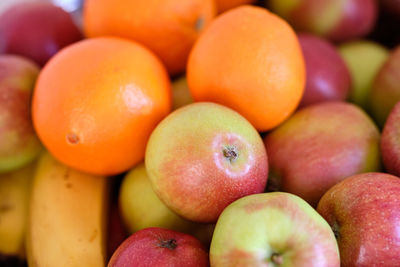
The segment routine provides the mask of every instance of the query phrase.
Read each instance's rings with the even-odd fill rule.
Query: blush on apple
[[[62,48],[70,44],[82,39],[82,34],[74,23],[72,17],[64,10],[47,2],[35,2],[19,3],[13,5],[0,15],[0,53],[16,54],[24,56],[33,60],[37,63],[42,66],[56,53]]]
[[[11,171],[19,168],[33,160],[39,153],[42,147],[34,131],[31,119],[30,103],[32,91],[39,72],[38,66],[29,60],[16,55],[0,55],[0,173]]]
[[[318,205],[317,211],[326,219],[335,233],[339,246],[342,267],[352,266],[399,266],[400,258],[400,178],[384,173],[363,173],[347,178],[330,189],[321,199]]]
[[[210,249],[210,262],[212,267],[239,266],[261,266],[336,267],[340,266],[338,246],[333,233],[326,221],[309,205],[302,199],[292,194],[280,192],[257,194],[244,197],[230,204],[223,212],[218,220]]]
[[[382,158],[386,171],[397,176],[400,176],[400,123],[400,101],[395,106],[390,113],[386,122],[383,129],[381,141],[381,150]]]
[[[306,87],[301,101],[298,107],[302,107],[321,102],[328,101],[343,101],[347,99],[351,83],[350,74],[344,61],[334,46],[329,41],[311,34],[301,33],[298,36],[304,57],[306,68]]]
[[[400,44],[390,53],[389,57],[380,70],[376,78],[372,88],[370,100],[370,109],[372,116],[380,127],[383,127],[384,124],[388,115],[394,106],[400,99]]]
[[[215,222],[224,208],[236,199],[251,194],[263,192],[266,184],[268,173],[268,164],[267,155],[260,136],[254,127],[243,117],[238,113],[228,108],[218,104],[204,102],[191,104],[176,110],[164,119],[156,128],[151,135],[146,148],[145,165],[154,190],[158,196],[168,207],[181,216],[187,219],[199,222]]]
[[[108,263],[108,267],[119,267],[132,266],[139,267],[160,266],[179,267],[183,266],[188,267],[205,267],[209,266],[208,254],[206,250],[198,240],[189,235],[161,228],[147,228],[135,233],[125,240],[115,252]]]
[[[378,11],[377,0],[344,0],[340,1],[334,0],[304,0],[300,1],[286,0],[269,0],[269,7],[270,9],[290,22],[296,30],[309,32],[326,37],[334,41],[343,41],[367,35],[373,28],[375,24]]]
[[[363,110],[356,105],[344,102],[325,102],[301,109],[283,124],[268,134],[264,139],[269,158],[270,175],[268,181],[268,191],[284,191],[298,195],[309,202],[312,206],[316,206],[320,198],[330,187],[351,175],[369,171],[378,171],[380,167],[380,159],[379,146],[380,134],[376,126]]]
[[[372,41],[364,40],[353,41],[344,43],[339,46],[339,51],[346,63],[350,72],[352,81],[350,92],[349,100],[363,108],[364,110],[368,111],[372,86],[373,83],[378,72],[386,60],[389,54],[388,49],[381,45]]]

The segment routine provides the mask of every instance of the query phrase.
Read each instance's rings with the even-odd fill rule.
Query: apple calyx
[[[338,223],[337,222],[336,220],[331,227],[332,230],[337,241],[338,240],[340,239],[340,227]]]
[[[223,150],[223,154],[225,158],[227,158],[230,162],[234,162],[237,159],[238,155],[237,148],[234,146],[226,146]]]
[[[271,262],[275,264],[276,265],[282,265],[283,263],[283,256],[281,254],[277,253],[272,253],[271,258],[270,257]]]
[[[170,250],[173,250],[178,246],[176,242],[178,242],[174,239],[160,239],[158,244],[156,245],[162,248],[166,248]]]

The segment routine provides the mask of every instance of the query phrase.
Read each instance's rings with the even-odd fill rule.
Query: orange
[[[195,101],[210,101],[225,105],[237,111],[245,117],[260,131],[270,130],[278,125],[291,115],[298,105],[303,93],[305,84],[305,65],[301,49],[296,34],[288,24],[282,19],[263,8],[250,6],[242,6],[223,13],[210,24],[198,40],[191,52],[188,63],[187,76],[190,91]]]
[[[239,5],[251,4],[256,2],[256,0],[215,0],[217,7],[218,12],[223,12],[236,7],[241,6]]]
[[[149,48],[160,57],[171,75],[175,75],[185,70],[188,55],[192,46],[199,35],[205,27],[212,19],[216,13],[214,0],[86,0],[84,7],[84,29],[88,37],[104,36],[106,35],[122,37],[138,41]]]
[[[157,57],[143,46],[133,42],[116,38],[93,38],[76,43],[62,50],[51,59],[41,72],[34,91],[32,109],[34,127],[40,139],[48,150],[60,161],[76,169],[89,173],[103,175],[113,175],[127,170],[143,160],[146,143],[152,130],[160,120],[169,113],[171,106],[171,85],[167,72]]]

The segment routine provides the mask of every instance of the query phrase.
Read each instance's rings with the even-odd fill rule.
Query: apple
[[[382,158],[386,171],[397,176],[400,176],[400,138],[399,140],[400,132],[400,102],[398,102],[391,111],[385,124],[382,133],[381,141],[380,145]]]
[[[291,23],[296,30],[309,32],[326,37],[331,40],[336,41],[343,41],[367,35],[374,27],[378,11],[377,0],[327,0],[323,1],[319,0],[270,0],[268,6],[271,10]]]
[[[372,116],[375,120],[379,126],[383,127],[385,123],[387,117],[394,106],[400,99],[400,45],[398,45],[391,53],[377,75],[372,88],[370,100],[370,108]]]
[[[168,207],[181,216],[187,219],[199,222],[215,222],[222,211],[226,206],[235,200],[246,195],[263,192],[267,181],[268,171],[268,164],[267,155],[260,136],[254,127],[238,113],[224,106],[218,104],[205,102],[197,102],[176,110],[165,118],[155,129],[151,135],[146,148],[145,163],[146,169],[154,190],[157,195]]]
[[[317,211],[325,218],[332,228],[338,241],[341,259],[341,266],[345,267],[350,266],[399,266],[400,258],[400,233],[399,229],[400,215],[400,178],[384,173],[364,173],[349,177],[331,188],[321,199],[318,205]]]
[[[298,195],[315,207],[322,196],[330,187],[351,175],[364,172],[380,170],[380,156],[379,149],[380,133],[375,125],[365,112],[356,105],[344,102],[325,102],[301,109],[297,112],[283,124],[264,137],[265,144],[269,157],[270,174],[268,180],[268,191],[284,191]]]
[[[352,82],[352,87],[351,85],[349,100],[363,108],[364,110],[368,111],[369,104],[372,85],[378,72],[389,55],[389,50],[378,43],[366,40],[358,40],[344,43],[339,46],[339,52],[345,61],[350,71]]]
[[[304,57],[306,68],[306,87],[301,101],[298,107],[302,107],[321,102],[328,101],[345,101],[347,98],[351,84],[350,74],[344,61],[341,57],[336,48],[329,41],[311,34],[305,33],[299,33],[298,36]]]
[[[147,228],[137,232],[132,235],[121,244],[115,252],[108,263],[108,267],[118,267],[133,266],[137,267],[160,266],[179,267],[183,266],[188,267],[200,267],[209,266],[208,254],[206,250],[197,239],[189,235],[170,230],[159,228]]]
[[[126,175],[123,179],[120,187],[119,202],[122,220],[129,234],[131,234],[142,229],[152,227],[159,227],[190,234],[202,241],[205,246],[209,246],[213,231],[213,225],[195,223],[187,220],[179,216],[170,210],[157,196],[152,188],[151,183],[148,177],[144,164],[142,163],[136,166],[130,171]]]
[[[172,97],[173,97],[172,101],[173,105],[172,109],[174,110],[191,103],[193,103],[193,99],[190,92],[187,82],[186,76],[182,76],[172,81]]]
[[[74,23],[72,17],[64,10],[47,2],[38,1],[34,2],[23,2],[13,5],[0,15],[0,53],[18,54],[34,60],[38,64],[42,66],[55,54],[61,49],[66,46],[82,39],[82,34]]]
[[[39,72],[39,67],[34,63],[27,59],[13,55],[0,55],[0,150],[0,173],[3,173],[15,170],[25,165],[33,160],[39,153],[42,147],[34,131],[31,118],[30,106],[32,91]]]
[[[107,235],[108,233],[107,242],[107,257],[111,257],[111,256],[119,246],[128,236],[128,234],[124,227],[120,212],[119,213],[118,202],[113,200],[110,206],[108,221],[108,228]]]
[[[340,266],[338,246],[334,235],[327,222],[308,204],[302,199],[292,194],[281,192],[257,194],[244,197],[230,204],[220,216],[217,222],[210,249],[210,262],[212,267],[239,266],[288,266],[307,267],[312,266],[319,267],[330,266],[328,267]]]
[[[398,17],[400,16],[400,1],[398,0],[380,0],[382,7],[386,12]]]

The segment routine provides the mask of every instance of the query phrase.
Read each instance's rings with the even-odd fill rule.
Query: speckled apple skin
[[[353,104],[342,102],[325,102],[301,109],[282,125],[263,138],[269,157],[270,174],[268,188],[293,193],[308,201],[312,206],[316,206],[320,198],[330,187],[351,175],[364,172],[380,170],[380,156],[379,149],[380,133],[370,118],[360,108]]]
[[[175,111],[165,118],[154,130],[147,145],[145,159],[145,166],[153,187],[157,195],[167,206],[180,215],[190,220],[201,222],[215,222],[222,211],[228,204],[241,197],[251,194],[263,192],[267,181],[268,173],[268,162],[267,155],[260,136],[253,126],[237,112],[218,104],[204,102],[191,104]],[[235,161],[231,162],[224,156],[223,149],[228,146],[233,146],[237,148],[238,156]]]
[[[223,211],[216,225],[210,249],[210,261],[212,267],[239,266],[278,266],[271,262],[272,253],[279,253],[282,257],[282,266],[311,267],[340,267],[338,246],[333,233],[326,221],[305,201],[294,195],[282,192],[273,192],[253,195],[244,197],[232,203]]]
[[[400,178],[384,173],[365,173],[352,176],[344,180],[330,189],[321,199],[318,205],[317,211],[322,215],[336,232],[341,258],[341,266],[345,267],[350,266],[366,266],[371,267],[390,266],[394,267],[399,266],[400,258]]]

